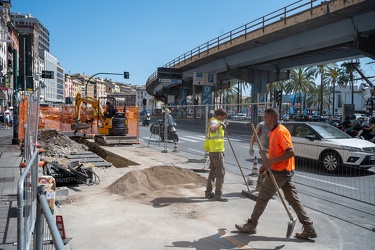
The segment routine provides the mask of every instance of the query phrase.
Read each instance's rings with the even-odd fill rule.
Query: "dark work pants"
[[[209,169],[210,167],[210,172],[209,172],[206,190],[207,194],[208,193],[212,192],[214,183],[215,183],[215,196],[221,196],[222,194],[222,188],[224,181],[225,172],[224,161],[224,152],[209,152],[210,164]],[[216,178],[216,183],[215,181]]]

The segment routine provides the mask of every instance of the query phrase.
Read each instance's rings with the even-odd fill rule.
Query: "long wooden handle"
[[[271,168],[267,168],[268,172],[273,183],[285,209],[291,221],[292,219],[293,221],[293,217],[282,196],[279,188],[275,178],[272,172]],[[260,152],[262,159],[262,161],[264,161],[266,157],[264,152],[263,147],[256,132],[256,130],[252,122],[251,125],[252,131],[258,144]]]
[[[247,183],[241,167],[236,154],[234,150],[228,135],[226,131],[226,129],[224,129],[224,132],[227,138],[228,142],[230,146],[236,161],[242,176],[244,180],[244,181],[249,193],[250,193],[250,191],[249,187]]]

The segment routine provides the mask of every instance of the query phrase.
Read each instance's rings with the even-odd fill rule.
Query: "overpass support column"
[[[289,79],[289,71],[285,72],[278,71],[272,70],[274,71],[261,70],[250,68],[251,69],[239,68],[227,68],[227,74],[232,77],[248,82],[252,84],[251,99],[253,103],[258,103],[257,96],[258,93],[267,93],[267,88],[265,84]],[[256,123],[260,121],[260,117],[257,116],[258,111],[256,105],[253,105],[251,109],[252,119],[251,117],[253,123]]]
[[[374,36],[366,37],[362,36],[358,36],[355,42],[355,48],[357,49],[367,56],[373,59],[375,59],[375,38]]]

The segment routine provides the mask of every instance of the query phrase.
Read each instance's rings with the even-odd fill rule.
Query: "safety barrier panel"
[[[27,165],[23,170],[17,186],[17,249],[22,250],[29,249],[43,249],[45,245],[44,237],[52,232],[53,240],[50,244],[57,249],[64,249],[61,237],[57,237],[58,231],[56,224],[51,222],[52,213],[48,206],[47,202],[44,197],[43,188],[38,197],[38,177],[39,153],[37,149],[38,127],[39,121],[40,93],[41,89],[39,88],[21,101],[19,106],[20,114],[19,119],[20,129],[19,138],[23,145],[23,152],[24,160]],[[49,231],[43,228],[46,219]],[[32,242],[34,244],[32,248]]]
[[[75,106],[69,105],[61,105],[56,107],[41,107],[39,117],[39,129],[46,128],[53,128],[60,132],[67,133],[74,132],[71,128],[71,124],[75,123],[76,111]],[[131,107],[126,107],[126,116],[128,120],[128,132],[127,136],[139,138],[139,107],[135,106]],[[81,107],[80,122],[91,124],[90,128],[79,132],[86,134],[97,134],[97,117],[94,111],[91,107]],[[123,110],[123,107],[118,107],[118,110]]]

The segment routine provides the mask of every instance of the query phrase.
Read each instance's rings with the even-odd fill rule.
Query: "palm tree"
[[[309,97],[307,97],[306,102],[306,103],[309,107],[313,106],[317,106],[316,107],[321,105],[324,107],[330,107],[331,103],[330,94],[330,90],[325,86],[328,86],[329,85],[321,84],[320,85],[314,86],[310,93]],[[322,99],[321,93],[323,93],[323,97]],[[322,89],[323,86],[323,91]],[[324,114],[319,114],[322,115]]]
[[[306,93],[310,93],[313,89],[315,86],[314,70],[310,67],[294,69],[290,72],[290,79],[286,80],[285,83],[285,88],[284,88],[286,93],[297,93],[301,96],[302,93],[304,93],[304,100],[303,105],[305,109],[305,107]],[[302,107],[300,107],[300,113],[302,113]]]
[[[351,97],[352,101],[352,104],[354,104],[354,76],[356,71],[355,67],[352,66],[354,65],[359,66],[359,61],[355,62],[351,61],[346,61],[340,65],[342,69],[339,78],[338,85],[346,87],[349,83],[350,81],[351,85],[351,89],[352,93]]]
[[[334,109],[335,111],[335,86],[337,82],[338,78],[340,74],[340,70],[337,66],[336,64],[332,64],[332,67],[329,67],[327,72],[325,74],[325,79],[326,79],[328,83],[327,86],[328,86],[330,82],[332,85],[332,116],[333,118],[335,114]]]
[[[323,86],[322,88],[319,88],[321,92],[318,95],[320,99],[319,109],[320,115],[323,115],[323,109],[324,105],[323,103],[325,102],[324,97],[323,91],[325,90],[330,83],[330,82],[331,81],[327,80],[328,74],[331,70],[331,69],[335,67],[335,64],[328,64],[326,65],[318,65],[316,69],[317,70],[314,70],[315,77],[319,77],[317,76],[320,75],[320,81]]]

